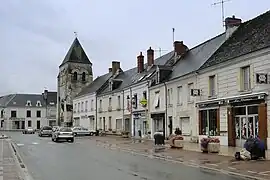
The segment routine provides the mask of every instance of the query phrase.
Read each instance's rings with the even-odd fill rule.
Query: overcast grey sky
[[[156,49],[161,48],[168,51],[172,50],[172,28],[175,27],[175,39],[184,41],[190,48],[224,31],[221,18],[221,6],[210,6],[219,0],[118,0],[2,0],[0,8],[0,36],[1,40],[0,51],[1,58],[0,95],[11,93],[40,93],[46,87],[50,90],[56,90],[56,77],[58,72],[58,68],[74,38],[74,31],[78,31],[78,37],[92,62],[95,77],[107,72],[112,60],[120,60],[122,69],[127,69],[136,65],[136,57],[140,51],[145,52],[150,45]],[[245,21],[250,19],[268,10],[270,6],[270,0],[231,0],[225,4],[225,16],[229,16],[234,15],[241,18]],[[159,56],[158,52],[155,57]]]

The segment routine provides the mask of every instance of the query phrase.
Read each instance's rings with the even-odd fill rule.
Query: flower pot
[[[215,143],[212,142],[208,143],[208,152],[213,153],[219,153],[220,149],[220,143]]]

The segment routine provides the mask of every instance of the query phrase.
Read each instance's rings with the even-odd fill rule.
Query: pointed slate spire
[[[73,42],[64,59],[60,66],[61,66],[66,63],[70,62],[79,63],[88,64],[92,65],[92,64],[86,54],[77,37],[76,37]]]

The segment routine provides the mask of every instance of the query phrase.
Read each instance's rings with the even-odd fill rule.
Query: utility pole
[[[213,3],[212,5],[214,6],[219,5],[221,5],[222,17],[222,26],[225,26],[224,21],[225,23],[225,16],[224,7],[224,3],[231,1],[232,0],[221,0],[221,1]]]

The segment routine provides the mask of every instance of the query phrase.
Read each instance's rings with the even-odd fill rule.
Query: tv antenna
[[[214,6],[221,5],[222,17],[222,26],[225,26],[224,21],[225,23],[225,17],[224,13],[225,15],[224,10],[224,3],[231,1],[232,0],[221,0],[221,1],[213,3],[212,6]]]
[[[154,50],[154,52],[158,52],[159,53],[159,57],[163,56],[162,55],[162,52],[166,52],[168,50],[165,50],[159,47],[159,48]]]

